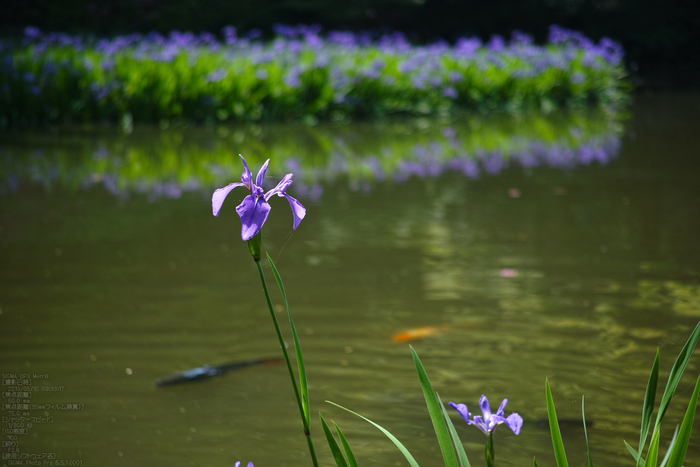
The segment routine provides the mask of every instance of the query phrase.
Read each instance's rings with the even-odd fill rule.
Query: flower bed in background
[[[535,45],[529,36],[515,32],[509,42],[496,35],[486,44],[475,38],[461,38],[453,46],[444,41],[422,46],[412,45],[398,32],[373,39],[370,35],[336,31],[321,36],[319,27],[278,27],[275,39],[261,42],[252,34],[239,38],[234,27],[224,28],[221,38],[205,33],[137,34],[106,39],[86,38],[61,34],[43,34],[35,28],[27,28],[23,41],[0,43],[0,125],[81,122],[119,122],[129,128],[133,122],[157,122],[168,126],[171,122],[266,121],[303,120],[311,124],[319,119],[342,120],[400,114],[415,115],[447,115],[466,110],[505,110],[573,108],[593,105],[615,110],[625,103],[627,94],[622,48],[605,37],[597,44],[579,33],[552,26],[547,45]]]

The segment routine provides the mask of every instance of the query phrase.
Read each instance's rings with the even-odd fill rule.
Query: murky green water
[[[0,337],[2,374],[48,375],[47,379],[32,378],[30,397],[4,398],[2,403],[68,404],[72,406],[30,410],[28,434],[16,436],[20,454],[44,453],[90,466],[232,465],[239,459],[261,466],[310,465],[284,366],[258,365],[201,383],[155,389],[157,379],[196,366],[279,355],[253,263],[238,234],[241,225],[233,209],[245,193],[235,190],[218,219],[211,216],[210,190],[239,178],[241,152],[257,166],[269,155],[276,178],[293,169],[296,181],[290,190],[308,207],[308,216],[294,233],[287,201],[275,199],[264,242],[285,280],[309,367],[312,411],[340,423],[362,465],[407,465],[393,445],[370,425],[323,402],[328,399],[368,416],[401,438],[424,467],[442,463],[407,345],[413,344],[443,400],[467,403],[474,412],[482,392],[496,404],[505,396],[526,421],[518,438],[502,426],[496,437],[498,465],[530,465],[535,454],[543,465],[554,465],[549,434],[536,421],[545,418],[544,379],[549,376],[561,419],[580,420],[581,397],[584,393],[595,465],[631,465],[622,438],[636,446],[641,405],[655,349],[660,346],[664,376],[700,316],[700,138],[700,100],[695,94],[638,97],[629,120],[620,121],[601,115],[465,118],[455,122],[418,121],[321,127],[268,127],[135,130],[130,136],[107,130],[0,134]],[[665,437],[682,418],[700,364],[696,354],[667,416]],[[578,422],[562,426],[571,465],[586,466],[583,432]],[[454,418],[474,465],[482,464],[484,435]],[[313,431],[324,465],[333,465],[315,415]],[[429,327],[424,338],[394,343],[392,335]],[[698,426],[685,465],[700,463]]]

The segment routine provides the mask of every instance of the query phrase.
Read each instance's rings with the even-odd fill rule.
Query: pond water
[[[595,465],[632,465],[622,439],[636,447],[644,391],[656,348],[661,348],[662,386],[677,354],[700,317],[700,99],[696,94],[638,96],[627,119],[600,114],[468,116],[449,121],[416,120],[336,125],[184,128],[86,129],[0,134],[0,360],[3,374],[29,375],[34,390],[13,399],[3,385],[3,417],[10,417],[9,403],[31,404],[19,414],[27,431],[2,453],[46,454],[92,466],[154,466],[231,465],[238,459],[261,466],[311,466],[284,365],[257,365],[202,382],[156,389],[154,382],[167,375],[204,365],[279,356],[278,344],[234,208],[246,192],[234,190],[218,219],[211,215],[211,190],[240,178],[240,152],[256,167],[271,156],[270,184],[292,170],[296,180],[288,192],[306,204],[308,215],[295,232],[287,201],[275,198],[263,241],[284,278],[307,361],[312,410],[340,424],[362,465],[408,465],[396,448],[371,425],[324,402],[331,400],[373,419],[400,438],[424,467],[442,463],[408,347],[413,344],[442,400],[466,403],[475,413],[482,393],[496,406],[503,397],[526,421],[519,437],[502,426],[495,439],[498,465],[554,465],[546,418],[544,382],[549,377],[559,415],[571,466],[586,466],[580,397],[584,396]],[[665,419],[664,447],[683,416],[700,364],[695,354]],[[482,463],[484,435],[454,415],[454,419],[474,466]],[[312,429],[323,465],[334,465],[315,414]],[[700,463],[697,425],[685,465]],[[426,335],[408,341],[393,337],[412,330]]]

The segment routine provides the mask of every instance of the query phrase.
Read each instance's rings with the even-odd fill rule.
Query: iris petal
[[[523,424],[523,420],[521,416],[517,413],[513,413],[508,417],[505,422],[513,431],[517,435],[519,435],[521,429]]]
[[[488,435],[489,434],[489,430],[487,424],[482,418],[481,416],[474,416],[472,421],[471,424],[475,425],[484,433]]]
[[[489,402],[486,396],[482,395],[479,402],[481,409],[483,413],[485,422],[488,423],[488,422],[491,417],[491,411]]]
[[[508,398],[504,399],[499,408],[497,412],[497,415],[501,417],[503,417],[505,408],[508,402]]]
[[[250,171],[246,161],[244,157],[240,154],[239,155],[243,161],[244,167],[245,167],[245,171],[241,178],[242,178],[242,182],[247,186],[250,191],[252,191],[252,174]]]
[[[285,177],[278,183],[276,187],[269,191],[265,195],[265,199],[268,200],[275,194],[279,196],[283,196],[287,189],[292,183],[292,178],[293,174],[289,174],[285,175]]]
[[[293,211],[294,221],[293,229],[297,230],[296,229],[305,216],[306,214],[306,210],[304,206],[300,202],[294,198],[288,195],[284,194],[284,197],[286,197],[290,204],[292,211]]]
[[[269,158],[263,165],[259,171],[256,178],[256,184],[257,186],[262,188],[265,176],[270,160]]]
[[[470,415],[470,414],[466,405],[464,404],[456,404],[452,402],[449,402],[449,405],[458,411],[464,420],[465,420],[469,423],[471,423],[469,419]]]
[[[224,201],[227,196],[235,187],[242,186],[247,186],[242,183],[237,182],[228,185],[225,187],[215,190],[212,197],[212,201],[213,215],[218,217]]]
[[[249,240],[259,233],[269,214],[270,210],[270,205],[261,197],[257,197],[253,195],[248,195],[236,209],[242,221],[242,238],[245,242]]]

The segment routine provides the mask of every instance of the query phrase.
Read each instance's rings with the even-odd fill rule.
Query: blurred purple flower
[[[221,69],[217,69],[212,72],[206,77],[206,81],[213,83],[222,81],[223,80],[228,76],[228,71]]]
[[[40,36],[41,34],[41,30],[36,27],[31,26],[27,26],[24,31],[25,36],[29,38],[36,38]]]
[[[239,461],[237,461],[234,467],[239,467],[241,466],[241,462]],[[247,467],[254,467],[253,463],[252,461],[248,463]]]
[[[442,90],[442,94],[446,97],[453,99],[456,99],[459,95],[458,91],[453,87],[449,86],[447,87],[446,87]]]
[[[516,435],[519,435],[523,422],[523,418],[516,413],[512,414],[505,419],[504,412],[508,399],[504,399],[499,408],[496,414],[492,414],[489,402],[485,395],[482,395],[480,399],[480,406],[484,416],[475,416],[470,420],[471,414],[465,404],[456,404],[450,401],[449,405],[458,411],[463,418],[467,421],[468,425],[476,425],[484,434],[488,435],[495,431],[498,425],[505,424],[511,428]]]
[[[494,35],[486,46],[492,51],[496,52],[500,52],[504,50],[505,48],[505,41],[502,36],[498,35]]]
[[[293,229],[296,229],[306,214],[306,210],[302,204],[294,198],[286,194],[286,190],[292,183],[292,173],[287,174],[278,184],[275,188],[265,193],[262,186],[269,162],[269,158],[258,172],[255,183],[246,161],[241,154],[245,169],[240,182],[230,184],[223,188],[217,189],[212,196],[213,215],[218,217],[226,196],[236,187],[245,187],[251,192],[236,209],[242,221],[242,238],[245,242],[257,235],[266,221],[271,208],[268,202],[271,197],[276,194],[281,197],[285,197],[289,201],[294,217]]]

